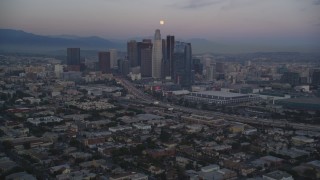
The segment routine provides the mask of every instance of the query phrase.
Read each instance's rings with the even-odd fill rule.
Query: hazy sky
[[[20,29],[37,34],[50,35],[71,34],[84,36],[95,35],[110,38],[127,38],[143,36],[151,36],[156,28],[161,27],[162,35],[173,34],[181,38],[233,39],[235,40],[247,38],[252,40],[259,39],[267,40],[272,39],[276,40],[289,39],[310,42],[320,38],[320,0],[0,0],[0,28],[7,28]],[[165,25],[160,27],[159,23],[161,19],[165,20]]]

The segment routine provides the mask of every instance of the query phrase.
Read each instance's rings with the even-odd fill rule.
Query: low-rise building
[[[70,173],[71,170],[69,165],[67,164],[62,164],[64,165],[54,166],[50,168],[49,169],[50,173],[53,174],[65,174]]]
[[[14,173],[9,175],[5,177],[5,180],[37,180],[37,178],[30,174],[26,172],[17,172],[19,173]]]
[[[283,171],[277,170],[272,172],[262,175],[263,179],[268,180],[293,180],[292,174],[291,176],[289,173]]]
[[[200,102],[208,104],[215,104],[219,105],[232,104],[238,103],[251,101],[259,99],[260,98],[256,95],[244,94],[237,93],[233,93],[218,91],[203,91],[201,92],[193,92],[190,94],[186,96],[185,95],[186,100],[194,102]]]
[[[113,180],[148,180],[148,176],[144,174],[140,173],[136,173],[132,172],[133,173],[125,173],[117,175],[112,176],[108,179]]]
[[[27,121],[28,122],[32,124],[37,126],[42,123],[46,124],[49,123],[53,123],[62,122],[63,120],[64,119],[54,116],[45,116],[47,117],[32,118],[28,118]]]
[[[151,125],[144,124],[140,123],[135,123],[137,124],[133,124],[133,128],[134,127],[140,130],[150,130],[151,129]]]
[[[109,131],[114,132],[121,131],[130,130],[133,128],[129,126],[117,126],[115,127],[111,127],[110,126]]]
[[[314,141],[314,139],[313,138],[309,138],[305,136],[296,136],[292,137],[292,142],[295,144],[300,145],[309,143],[313,143]]]
[[[201,168],[201,171],[204,172],[209,172],[216,171],[220,169],[220,166],[215,164],[211,164],[213,165],[206,166]]]

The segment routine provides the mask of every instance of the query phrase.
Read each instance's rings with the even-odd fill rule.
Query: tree
[[[0,175],[0,179],[5,179],[5,177],[11,174],[21,172],[25,170],[21,167],[15,167],[6,172],[1,173]]]
[[[71,138],[69,144],[70,146],[77,147],[80,145],[80,142],[74,138]]]
[[[149,137],[150,138],[147,138],[145,142],[146,142],[146,145],[147,147],[152,149],[156,147],[156,145],[154,141],[151,141],[153,140]]]
[[[306,169],[303,173],[304,176],[313,178],[317,177],[317,173],[316,170],[312,169]]]
[[[142,144],[140,144],[135,147],[130,148],[130,151],[132,155],[141,155],[144,150],[145,150],[145,146]]]
[[[23,142],[24,149],[30,149],[31,147],[30,142],[25,142],[24,144]]]
[[[163,143],[164,142],[170,141],[168,140],[172,137],[171,136],[169,133],[162,129],[161,132],[160,137],[160,139]]]
[[[129,149],[125,147],[122,147],[116,150],[113,150],[112,153],[112,157],[117,157],[129,154]]]
[[[233,144],[232,142],[232,149],[234,149],[235,150],[240,148],[241,146],[242,145],[238,142],[234,142]]]
[[[7,141],[3,141],[2,144],[5,150],[10,150],[14,148],[14,147],[11,141],[5,140]]]
[[[0,129],[0,137],[1,137],[6,134]]]
[[[185,169],[188,170],[194,169],[194,167],[192,163],[190,161],[187,165],[186,163]]]
[[[8,95],[4,93],[1,93],[0,95],[0,99],[5,101],[10,98],[8,96]]]
[[[180,180],[181,179],[185,179],[184,172],[186,171],[184,169],[180,167],[176,167],[178,178]]]

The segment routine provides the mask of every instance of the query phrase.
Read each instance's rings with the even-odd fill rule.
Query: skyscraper
[[[164,79],[166,78],[165,72],[166,68],[165,66],[167,53],[166,44],[166,39],[162,39],[162,54],[161,69],[161,78]]]
[[[314,69],[312,73],[312,78],[311,76],[312,82],[312,84],[315,85],[320,85],[320,69]]]
[[[110,52],[100,52],[98,53],[99,59],[99,67],[100,71],[102,71],[104,73],[109,73],[111,72],[110,63]]]
[[[152,75],[152,44],[151,40],[143,40],[143,42],[139,42],[138,45],[138,60],[141,67],[141,75],[144,77],[151,77]]]
[[[129,69],[130,66],[129,61],[126,59],[119,59],[118,62],[118,68],[119,74],[120,72],[123,76],[127,76],[128,75],[130,70],[129,71],[130,67]]]
[[[115,49],[109,49],[110,55],[110,67],[113,68],[117,67],[117,57],[118,59],[117,54],[117,50]]]
[[[59,64],[56,64],[54,67],[55,76],[58,78],[60,78],[62,76],[63,72],[63,65]]]
[[[203,65],[200,60],[201,59],[193,59],[193,68],[196,74],[198,74],[202,75],[203,71]]]
[[[287,83],[293,86],[294,86],[298,85],[300,80],[300,76],[299,73],[295,72],[285,72],[281,77],[280,81],[283,83]]]
[[[188,87],[192,85],[193,81],[192,60],[192,51],[191,44],[189,43],[180,42],[176,42],[175,45],[173,57],[173,75],[175,83],[179,84],[185,87]]]
[[[155,78],[161,78],[162,64],[162,58],[163,54],[162,49],[162,43],[160,31],[158,28],[155,32],[154,40],[153,44],[152,55],[152,77]]]
[[[220,62],[216,62],[216,72],[219,73],[224,73],[224,63]]]
[[[141,50],[147,48],[152,47],[152,40],[150,39],[143,39],[143,41],[141,42],[137,42],[137,53],[138,61],[137,59],[138,65],[139,66],[143,65],[142,64],[141,59]]]
[[[166,57],[164,65],[165,63],[165,76],[167,77],[171,77],[172,80],[173,78],[173,57],[175,42],[175,37],[173,36],[168,35],[167,37],[166,44]]]
[[[69,71],[80,71],[80,48],[67,48],[67,66]]]
[[[127,51],[128,59],[130,63],[131,68],[132,67],[134,67],[138,66],[138,56],[137,51],[138,53],[137,48],[137,42],[133,40],[132,40],[128,42],[127,45]]]
[[[216,79],[218,80],[225,79],[225,76],[224,63],[220,62],[216,62]]]
[[[206,77],[207,81],[211,81],[215,80],[216,67],[214,62],[211,62],[209,66],[206,67]]]

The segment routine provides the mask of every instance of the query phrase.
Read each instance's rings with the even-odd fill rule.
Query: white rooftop
[[[313,160],[315,161],[311,161],[306,164],[309,164],[315,166],[319,168],[320,168],[320,160]]]
[[[139,114],[135,116],[136,118],[142,121],[149,120],[154,120],[161,119],[164,117],[152,114]]]

